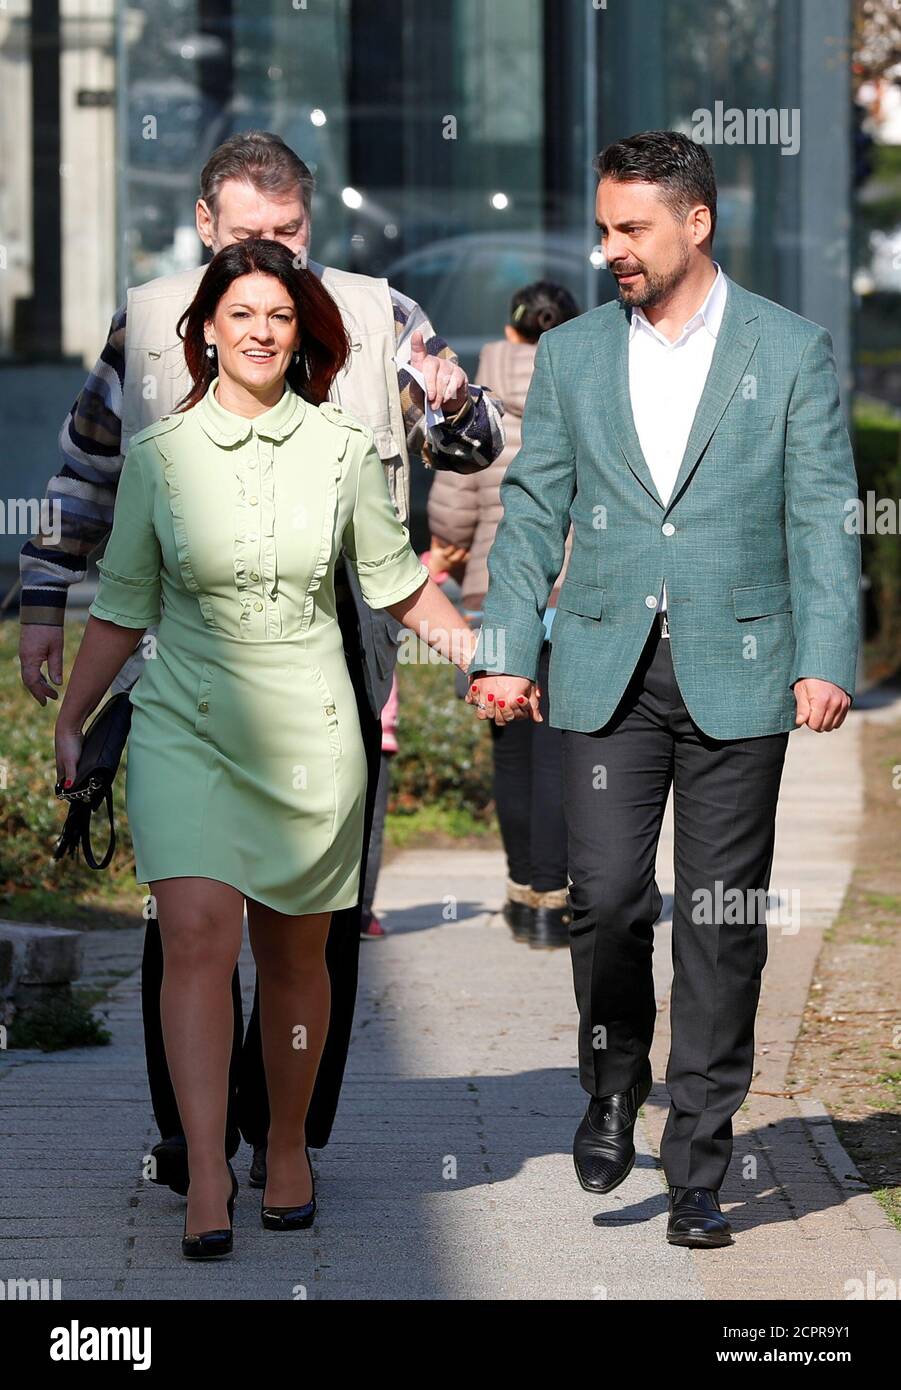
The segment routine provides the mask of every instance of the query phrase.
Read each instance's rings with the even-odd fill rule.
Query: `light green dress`
[[[133,714],[127,757],[127,806],[139,883],[179,876],[208,876],[288,915],[352,907],[359,896],[366,766],[356,704],[336,614],[333,572],[342,545],[368,604],[379,609],[416,592],[428,576],[391,504],[384,472],[369,430],[332,404],[312,406],[287,387],[278,404],[251,421],[225,410],[214,396],[218,377],[200,403],[185,413],[168,415],[133,438],[121,472],[111,535],[99,567],[101,580],[90,614],[125,627],[160,626],[146,641],[146,665],[131,694]]]

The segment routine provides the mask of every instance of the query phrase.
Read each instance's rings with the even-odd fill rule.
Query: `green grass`
[[[80,858],[54,861],[51,854],[65,818],[65,805],[54,797],[55,767],[53,732],[59,701],[40,707],[21,684],[17,654],[18,622],[0,621],[0,765],[4,766],[6,785],[0,794],[0,916],[22,921],[50,921],[78,927],[134,925],[140,914],[142,892],[134,876],[132,845],[125,814],[124,776],[121,770],[113,793],[118,846],[110,869],[95,873]],[[74,617],[67,622],[64,671],[70,672],[84,624]],[[96,815],[96,848],[106,844],[106,819]]]
[[[82,999],[73,996],[55,1000],[35,1007],[16,1017],[8,1027],[8,1046],[10,1050],[37,1049],[47,1052],[69,1048],[108,1045],[112,1036],[98,1021]]]
[[[897,535],[863,535],[861,539],[863,572],[871,581],[870,614],[875,626],[867,646],[868,666],[872,675],[878,679],[901,671],[901,546]],[[854,446],[860,493],[864,498],[870,490],[878,497],[901,501],[901,416],[881,403],[859,398],[854,409]]]
[[[487,844],[496,842],[497,832],[493,824],[486,824],[484,820],[464,810],[431,806],[403,814],[389,813],[386,820],[385,843],[393,848],[400,849],[411,847],[426,837],[437,835],[460,839],[483,838]]]
[[[878,907],[901,917],[901,895],[865,891],[862,895],[865,902],[871,906]]]

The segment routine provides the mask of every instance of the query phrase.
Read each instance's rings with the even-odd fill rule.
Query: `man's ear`
[[[203,242],[208,248],[212,248],[215,229],[215,222],[206,203],[202,198],[198,198],[195,207],[195,221],[198,234]]]
[[[709,208],[705,205],[699,204],[689,212],[689,219],[691,226],[691,234],[696,246],[700,246],[711,236],[712,222]]]

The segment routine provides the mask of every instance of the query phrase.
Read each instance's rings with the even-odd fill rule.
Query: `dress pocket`
[[[210,708],[212,701],[212,692],[213,674],[211,665],[203,664],[201,668],[197,686],[195,705],[194,728],[196,733],[203,738],[209,738],[209,728]]]
[[[335,758],[339,757],[342,752],[342,745],[339,718],[337,712],[336,703],[322,669],[317,666],[312,669],[315,685],[321,704],[323,719],[326,727],[330,751]]]

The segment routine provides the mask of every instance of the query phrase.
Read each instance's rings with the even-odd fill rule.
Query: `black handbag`
[[[87,864],[93,869],[101,870],[109,866],[115,849],[116,841],[113,813],[112,787],[127,739],[131,721],[132,709],[129,692],[123,691],[112,696],[103,706],[86,729],[73,786],[64,790],[61,782],[56,783],[56,797],[69,803],[68,815],[53,852],[53,860],[59,860],[67,854],[75,858],[80,844]],[[105,800],[109,822],[109,842],[103,858],[98,862],[91,847],[91,818]]]

